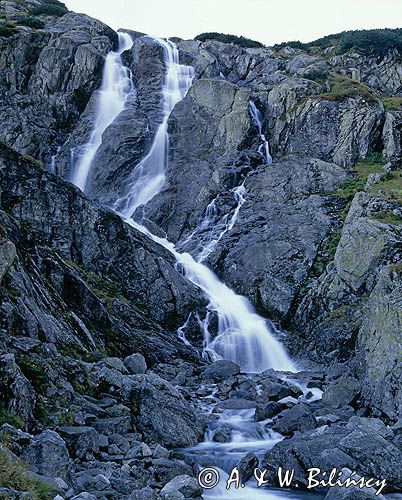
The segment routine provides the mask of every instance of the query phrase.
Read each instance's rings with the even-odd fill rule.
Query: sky
[[[229,34],[242,35],[268,45],[293,40],[308,42],[329,34],[337,33],[345,30],[371,28],[402,27],[402,0],[221,0],[63,0],[69,8],[77,12],[83,12],[103,21],[115,29],[126,28],[159,37],[177,36],[185,39],[194,38],[197,34],[208,31],[215,31]]]

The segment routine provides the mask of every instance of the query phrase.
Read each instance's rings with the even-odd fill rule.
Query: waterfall
[[[176,104],[183,99],[190,87],[194,76],[193,67],[180,64],[178,50],[175,44],[169,40],[156,39],[158,43],[163,47],[165,55],[166,75],[162,92],[163,96],[163,117],[162,122],[158,128],[150,151],[145,157],[135,168],[129,181],[125,196],[116,201],[114,208],[126,217],[132,217],[135,211],[139,206],[144,205],[160,192],[165,182],[165,175],[168,159],[168,151],[169,143],[167,130],[169,117]]]
[[[250,112],[254,124],[257,128],[259,133],[259,137],[262,142],[258,149],[259,154],[263,157],[265,163],[269,165],[272,164],[272,157],[270,153],[269,143],[263,133],[262,126],[262,118],[261,113],[255,104],[254,101],[250,100]]]
[[[129,70],[123,64],[121,56],[124,52],[132,47],[133,41],[128,33],[118,33],[119,45],[117,52],[112,51],[107,55],[104,68],[102,81],[95,119],[95,124],[88,143],[81,147],[71,151],[73,160],[78,156],[78,160],[72,169],[71,181],[84,192],[86,188],[91,166],[96,154],[102,143],[102,135],[124,109],[128,97],[133,91],[133,86]]]
[[[242,185],[232,191],[238,205],[231,218],[224,219],[219,227],[218,235],[207,242],[198,257],[198,261],[186,252],[180,253],[173,244],[166,239],[153,235],[148,229],[134,221],[132,217],[137,207],[144,205],[160,192],[165,181],[165,174],[168,162],[169,137],[168,132],[168,119],[175,105],[184,98],[191,85],[194,75],[193,68],[180,64],[178,50],[174,42],[155,39],[164,49],[166,69],[166,76],[162,91],[163,97],[163,116],[148,154],[135,168],[130,178],[124,195],[113,206],[126,222],[171,252],[183,270],[185,277],[204,292],[209,301],[207,319],[214,313],[218,316],[218,331],[216,337],[212,339],[208,330],[208,321],[204,321],[205,329],[205,349],[213,359],[225,358],[238,363],[244,372],[259,372],[270,368],[289,371],[295,371],[294,366],[280,342],[276,339],[267,322],[257,314],[249,301],[244,297],[238,295],[218,279],[214,272],[202,263],[213,250],[218,242],[235,224],[241,207],[244,202],[245,189]],[[102,134],[124,108],[126,99],[133,89],[129,81],[129,70],[122,65],[121,54],[133,44],[129,35],[122,33],[119,37],[120,43],[118,52],[112,52],[107,56],[94,130],[75,171],[73,179],[75,184],[84,190],[90,169],[96,153],[102,143]],[[204,226],[211,225],[216,217],[216,208],[213,202],[206,211]],[[184,340],[183,325],[180,337]]]

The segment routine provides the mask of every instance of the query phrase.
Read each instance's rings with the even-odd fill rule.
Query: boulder
[[[190,477],[186,475],[182,475],[174,478],[162,488],[161,493],[166,494],[178,492],[182,494],[186,498],[197,498],[202,495],[203,491],[198,482],[195,478]]]
[[[352,377],[348,376],[344,376],[334,381],[324,390],[322,398],[323,403],[327,406],[339,407],[349,405],[356,399],[359,394],[361,390],[361,385],[358,380]]]
[[[240,373],[240,367],[235,363],[231,361],[225,360],[218,360],[210,365],[204,370],[203,374],[204,378],[209,379],[216,381],[221,381],[226,380]]]
[[[58,433],[50,430],[46,430],[34,437],[31,442],[23,451],[21,458],[26,461],[34,472],[45,476],[66,478],[70,460],[69,454],[65,443]]]
[[[239,474],[240,474],[241,481],[244,485],[254,474],[254,470],[259,466],[259,461],[257,457],[253,452],[248,452],[241,460],[238,465]]]
[[[289,409],[285,410],[278,415],[273,424],[272,428],[281,434],[286,435],[293,435],[296,431],[303,432],[316,428],[317,424],[315,417],[307,405],[303,403],[299,403]]]
[[[143,374],[145,373],[147,369],[147,365],[145,359],[143,355],[139,353],[135,353],[129,356],[128,356],[124,359],[124,363],[126,367],[130,373],[135,375],[138,374]]]
[[[60,427],[59,432],[66,443],[72,457],[82,460],[86,459],[87,455],[92,456],[99,452],[99,434],[93,427]]]
[[[279,413],[285,409],[286,409],[286,404],[283,404],[273,401],[266,404],[257,406],[255,411],[254,420],[258,422],[275,417]]]

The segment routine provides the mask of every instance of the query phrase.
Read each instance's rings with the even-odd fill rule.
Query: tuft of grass
[[[8,452],[4,448],[0,450],[0,486],[6,488],[20,492],[26,492],[31,494],[33,500],[50,500],[54,497],[55,493],[52,487],[48,484],[29,476],[27,467],[23,462],[11,460]]]
[[[340,101],[349,98],[363,97],[365,99],[370,102],[376,102],[376,96],[373,89],[364,84],[339,75],[334,75],[329,79],[331,91],[313,97],[334,101]]]
[[[0,22],[0,37],[9,37],[15,34],[17,31],[13,25],[7,22]]]
[[[38,18],[34,16],[27,16],[18,21],[19,26],[20,25],[25,26],[37,29],[43,29],[45,25],[45,22]]]
[[[310,270],[309,274],[309,278],[314,277],[318,277],[322,274],[326,267],[334,258],[339,242],[341,238],[341,232],[339,231],[332,234],[324,248],[319,251],[315,260]]]
[[[374,153],[369,155],[364,159],[360,160],[356,165],[353,172],[355,176],[353,178],[346,181],[341,185],[336,194],[341,197],[346,199],[351,202],[356,193],[364,190],[369,174],[381,172],[381,166],[384,162],[381,153]]]
[[[402,169],[389,172],[382,176],[381,182],[370,187],[369,192],[371,194],[386,201],[400,205],[402,205]]]
[[[60,17],[67,13],[68,10],[64,3],[57,0],[42,0],[41,4],[34,7],[28,13],[33,16],[43,15]]]
[[[373,221],[374,220],[381,222],[385,224],[389,224],[398,225],[402,224],[402,218],[396,215],[389,211],[390,212],[382,212],[370,217]]]
[[[41,393],[45,391],[49,384],[49,380],[47,375],[44,371],[43,365],[37,360],[28,356],[17,356],[17,363],[23,373],[28,379],[36,390]]]
[[[402,97],[388,97],[386,98],[382,98],[382,101],[384,105],[385,110],[389,111],[398,110],[402,110]]]
[[[0,428],[3,424],[7,423],[17,428],[21,428],[23,425],[23,420],[17,415],[13,414],[5,407],[3,403],[0,403]]]

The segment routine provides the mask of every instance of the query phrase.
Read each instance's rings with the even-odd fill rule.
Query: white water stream
[[[128,33],[118,33],[119,41],[119,47],[117,52],[112,51],[107,55],[104,67],[102,85],[100,90],[94,127],[88,143],[81,147],[72,150],[71,155],[73,160],[71,181],[84,192],[86,188],[91,166],[96,154],[102,143],[102,136],[105,131],[125,108],[127,99],[134,89],[129,70],[123,64],[121,56],[124,52],[132,47],[133,41]]]
[[[257,128],[259,133],[259,137],[262,142],[258,150],[258,151],[263,158],[266,164],[271,165],[273,160],[270,152],[269,144],[264,134],[262,128],[262,118],[261,113],[255,104],[254,101],[250,100],[250,112],[254,123]]]
[[[175,105],[185,96],[191,85],[194,74],[192,67],[180,65],[177,47],[172,41],[154,40],[163,47],[165,55],[166,75],[163,91],[163,116],[149,153],[136,167],[131,175],[125,194],[115,203],[114,208],[126,222],[171,252],[182,269],[186,278],[204,292],[209,301],[207,318],[204,322],[205,349],[213,359],[229,359],[239,364],[243,372],[261,372],[270,368],[294,373],[295,367],[267,321],[258,315],[250,302],[229,288],[203,263],[214,250],[224,235],[233,228],[238,218],[240,210],[246,199],[246,190],[243,184],[231,190],[237,204],[232,213],[220,218],[215,200],[209,204],[199,225],[181,247],[190,242],[193,237],[200,237],[194,257],[189,253],[178,251],[173,244],[166,239],[153,235],[147,228],[134,221],[133,216],[137,208],[145,204],[160,192],[164,184],[169,152],[168,119]],[[120,46],[118,52],[113,52],[107,56],[93,133],[75,170],[72,181],[84,191],[92,163],[102,142],[102,134],[124,108],[127,97],[133,90],[129,81],[129,70],[122,65],[121,54],[133,45],[127,34],[119,34]],[[224,413],[217,425],[230,424],[234,430],[231,442],[225,445],[213,444],[210,435],[195,451],[199,462],[228,469],[249,451],[265,451],[281,438],[265,428],[264,423],[254,423],[250,411],[239,411]],[[206,494],[205,498],[218,499],[231,497],[244,500],[285,498],[289,500],[297,496],[292,493],[259,491],[249,488],[229,494],[220,487]],[[216,335],[210,335],[208,318],[215,314],[218,319],[218,330]],[[270,159],[268,143],[264,141],[264,157],[268,163]],[[181,339],[186,342],[183,326],[178,332]],[[257,124],[262,122],[258,111],[253,118]],[[260,139],[264,137],[259,125]]]

